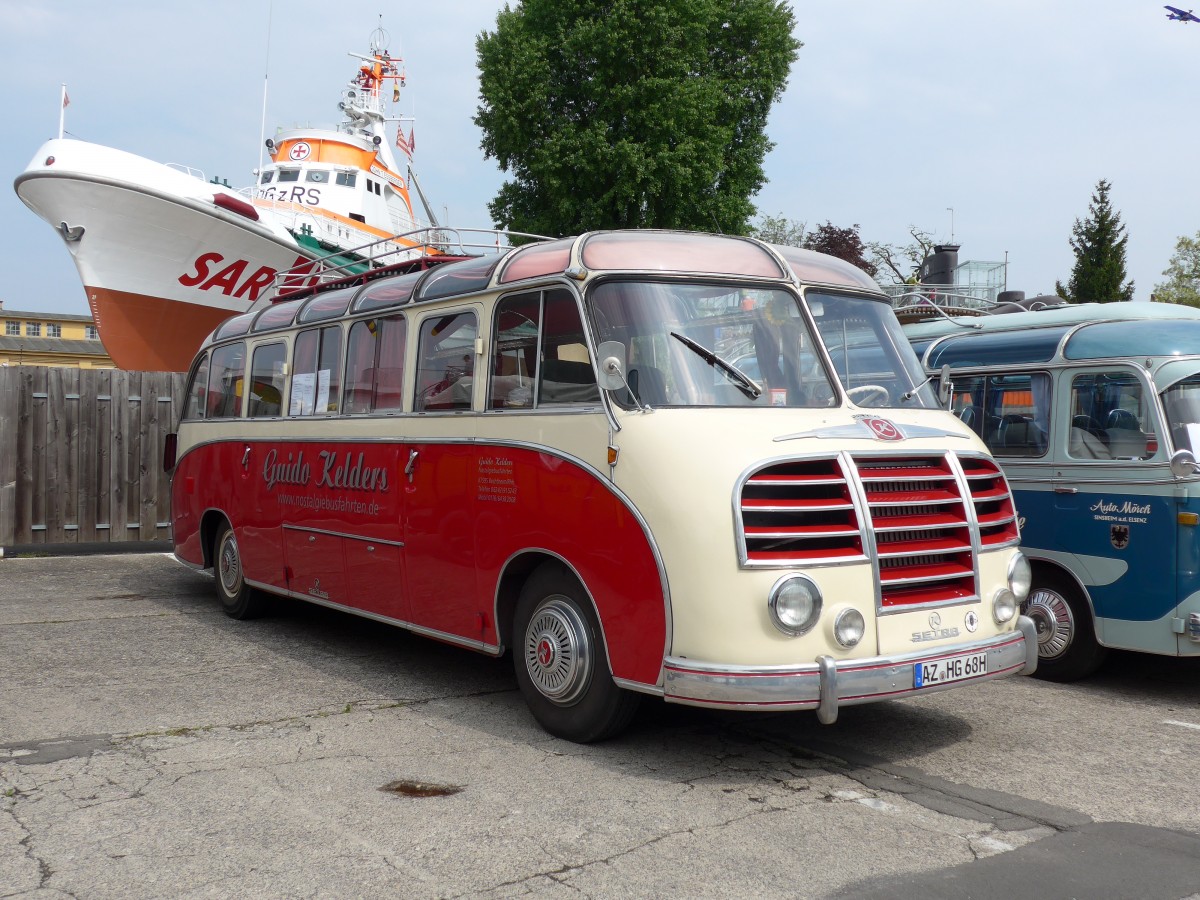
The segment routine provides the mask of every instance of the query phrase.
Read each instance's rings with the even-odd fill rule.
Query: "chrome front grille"
[[[742,484],[738,500],[738,522],[743,566],[800,567],[864,562],[874,556],[878,606],[882,611],[919,604],[958,602],[977,598],[975,552],[1018,541],[1017,526],[1011,495],[999,469],[990,459],[952,454],[840,454],[775,462],[751,473]]]

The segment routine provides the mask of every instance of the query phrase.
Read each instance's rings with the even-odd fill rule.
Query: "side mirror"
[[[942,408],[949,409],[953,392],[953,384],[951,378],[951,370],[949,364],[944,364],[941,368],[939,375],[938,394],[938,398],[939,404]]]
[[[607,391],[617,391],[626,387],[625,371],[626,367],[626,353],[625,346],[619,341],[607,341],[600,344],[597,349],[600,386]]]
[[[1178,477],[1184,477],[1200,473],[1200,465],[1198,465],[1192,452],[1186,449],[1180,449],[1173,454],[1170,460],[1170,470],[1173,476]]]

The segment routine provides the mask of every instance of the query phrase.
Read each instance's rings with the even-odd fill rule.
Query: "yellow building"
[[[91,316],[10,310],[0,302],[0,366],[32,365],[89,368],[114,368],[114,363],[105,351]]]

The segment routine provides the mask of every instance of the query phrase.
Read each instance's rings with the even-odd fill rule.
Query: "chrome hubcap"
[[[1023,613],[1033,620],[1038,637],[1039,656],[1043,659],[1054,659],[1062,655],[1069,647],[1073,639],[1075,627],[1074,617],[1069,605],[1063,597],[1056,592],[1041,589],[1034,592],[1025,603]]]
[[[229,533],[221,545],[218,557],[219,578],[227,595],[232,596],[237,594],[241,586],[241,578],[240,559],[235,539],[232,533]]]
[[[546,599],[533,615],[525,633],[524,652],[527,672],[538,691],[557,704],[566,705],[577,699],[588,683],[592,662],[586,626],[576,610],[562,596],[553,596]]]

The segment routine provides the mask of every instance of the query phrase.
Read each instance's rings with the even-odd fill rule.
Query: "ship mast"
[[[355,77],[342,93],[342,99],[338,106],[346,117],[338,127],[344,133],[365,137],[374,143],[381,163],[394,172],[397,168],[385,130],[385,123],[399,118],[386,116],[386,88],[391,87],[392,103],[399,103],[401,88],[405,86],[406,75],[402,58],[391,56],[388,50],[389,36],[385,29],[378,27],[372,33],[370,39],[370,57],[354,53],[348,54],[360,60],[361,64]]]

